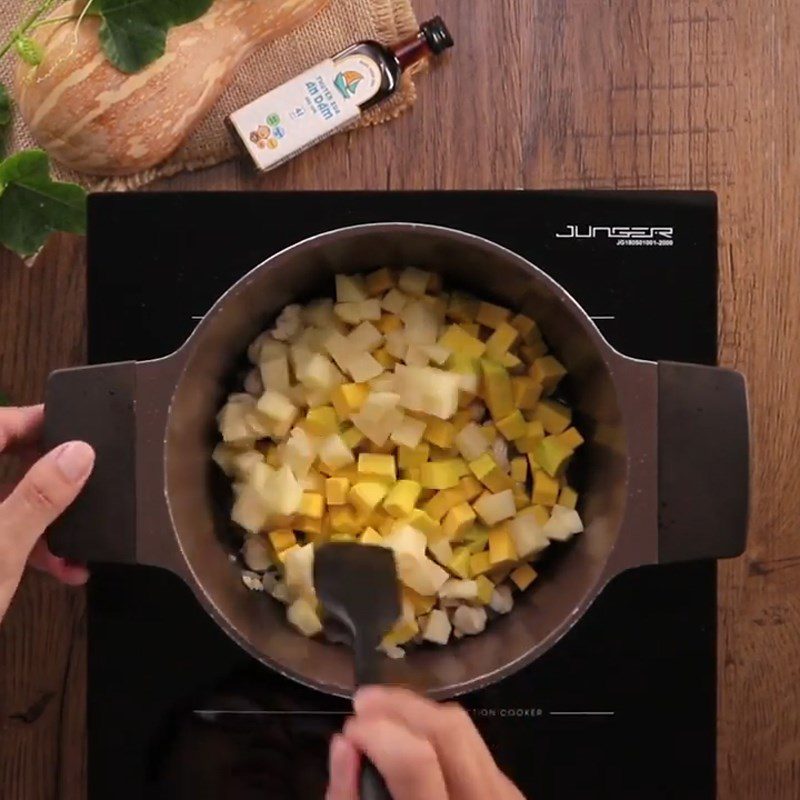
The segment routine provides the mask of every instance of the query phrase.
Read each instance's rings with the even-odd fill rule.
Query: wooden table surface
[[[800,450],[800,240],[797,236],[800,207],[800,93],[800,14],[794,0],[433,0],[415,0],[419,15],[441,12],[457,32],[457,47],[448,66],[420,78],[418,106],[393,124],[332,139],[277,173],[256,179],[246,167],[231,164],[164,182],[155,188],[189,189],[714,188],[719,194],[721,216],[720,363],[744,370],[750,385],[754,445],[752,523],[747,556],[721,565],[719,573],[719,794],[720,798],[800,798],[800,542],[798,538]],[[83,595],[29,574],[0,633],[0,795],[7,799],[83,798],[85,790],[85,624]],[[39,400],[49,370],[82,362],[85,352],[84,241],[63,235],[53,239],[33,270],[0,253],[0,386],[19,404]]]

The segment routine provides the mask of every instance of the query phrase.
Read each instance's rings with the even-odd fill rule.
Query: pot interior
[[[627,478],[627,445],[614,381],[612,351],[577,305],[557,284],[522,258],[483,239],[440,228],[400,223],[357,227],[321,235],[278,254],[248,274],[219,300],[186,345],[190,352],[171,405],[166,440],[166,494],[176,534],[196,583],[195,592],[221,625],[256,657],[287,675],[322,690],[343,694],[352,690],[352,658],[346,648],[301,637],[285,621],[285,608],[268,596],[246,590],[228,556],[235,548],[227,515],[230,503],[229,491],[210,458],[216,439],[215,415],[232,384],[249,342],[289,303],[333,294],[333,274],[370,271],[383,266],[414,266],[441,273],[448,289],[457,288],[530,315],[538,322],[550,346],[570,371],[563,388],[587,440],[569,477],[581,494],[579,508],[587,530],[567,544],[554,546],[540,566],[540,577],[525,594],[515,594],[516,606],[509,615],[491,622],[483,635],[451,642],[447,647],[427,646],[411,650],[403,660],[386,662],[387,679],[445,697],[485,685],[524,665],[551,646],[577,619],[603,585],[606,563],[616,540],[624,512]]]

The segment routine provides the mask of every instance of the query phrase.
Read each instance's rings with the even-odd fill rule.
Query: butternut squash
[[[21,63],[16,74],[15,96],[19,108],[36,141],[58,161],[76,170],[95,175],[126,175],[154,166],[172,154],[225,89],[239,63],[256,47],[303,23],[327,4],[328,0],[215,0],[208,12],[195,21],[173,28],[168,35],[166,53],[139,73],[128,75],[116,69],[105,57],[98,42],[99,19],[87,16],[76,29],[74,21],[38,27],[34,35],[46,54],[39,67]],[[53,17],[79,12],[82,0],[73,0],[51,11]]]

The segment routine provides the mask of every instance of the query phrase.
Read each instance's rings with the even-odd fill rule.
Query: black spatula
[[[357,686],[381,683],[380,674],[381,654],[377,648],[385,634],[391,629],[401,614],[401,604],[393,552],[386,548],[346,542],[333,542],[323,546],[315,553],[314,568],[314,579],[317,595],[327,614],[335,618],[348,632],[352,638],[355,666],[355,682]],[[369,761],[364,761],[360,782],[360,800],[390,800],[390,795],[380,774]]]

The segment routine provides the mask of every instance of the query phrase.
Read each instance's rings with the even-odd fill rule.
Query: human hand
[[[36,460],[38,443],[44,417],[43,405],[24,408],[0,407],[0,453],[18,455],[28,470],[16,485],[0,486],[0,607],[1,622],[21,579],[26,563],[53,576],[63,583],[76,586],[85,583],[88,578],[88,570],[83,566],[70,563],[51,554],[43,535],[48,526],[73,502],[91,473],[94,463],[94,452],[90,446],[82,442],[67,442]]]
[[[500,770],[467,713],[457,704],[439,705],[403,688],[370,686],[359,691],[354,698],[355,715],[347,721],[341,734],[332,738],[330,755],[330,781],[326,800],[358,800],[358,779],[362,754],[370,759],[383,777],[394,800],[524,800],[523,795]]]

